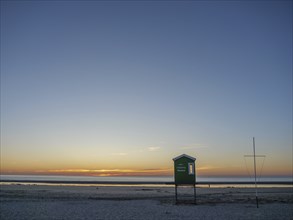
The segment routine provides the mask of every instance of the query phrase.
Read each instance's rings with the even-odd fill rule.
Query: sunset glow
[[[256,154],[266,155],[265,159],[258,158],[257,164],[259,175],[268,176],[292,176],[292,1],[223,1],[220,8],[217,1],[45,1],[1,1],[1,174],[98,176],[173,176],[173,158],[184,153],[196,158],[196,174],[200,176],[249,176],[253,169],[251,160],[245,160],[244,155],[252,154],[252,137],[256,137]]]

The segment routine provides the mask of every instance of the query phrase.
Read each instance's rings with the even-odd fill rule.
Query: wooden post
[[[196,175],[195,162],[193,166],[194,166],[194,204],[196,204]]]
[[[177,184],[175,184],[175,200],[177,205],[177,199],[178,201],[177,196]]]
[[[196,204],[196,185],[194,183],[194,204]]]
[[[255,192],[256,200],[257,208],[259,208],[258,200],[257,185],[256,171],[257,173],[256,168],[256,163],[255,148],[255,139],[253,136],[253,148],[254,162],[254,169],[255,183]]]

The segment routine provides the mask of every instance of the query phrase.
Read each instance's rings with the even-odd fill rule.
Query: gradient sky
[[[291,175],[292,165],[292,1],[79,1],[1,1],[1,174],[54,174],[83,175],[172,175],[173,163],[172,158],[185,153],[197,158],[197,175],[247,175],[244,154],[252,154],[252,137],[256,138],[256,153],[266,155],[262,175]],[[252,160],[247,159],[247,164],[252,164]]]

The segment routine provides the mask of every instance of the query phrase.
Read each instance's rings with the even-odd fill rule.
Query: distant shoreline
[[[0,180],[0,183],[34,183],[55,184],[95,184],[116,185],[175,185],[175,182],[171,181],[164,182],[162,181],[77,181],[55,180],[11,180],[7,179],[5,180]],[[253,181],[198,181],[197,180],[196,185],[252,185],[256,183]],[[289,185],[293,186],[293,182],[291,181],[258,181],[257,184],[260,185]]]

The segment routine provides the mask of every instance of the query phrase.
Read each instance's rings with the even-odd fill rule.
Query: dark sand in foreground
[[[276,188],[260,188],[259,192],[260,204],[257,210],[255,203],[255,196],[253,188],[197,188],[197,205],[192,204],[193,200],[193,189],[188,187],[178,189],[180,203],[176,205],[174,197],[174,187],[124,186],[71,186],[49,185],[26,185],[16,184],[14,185],[2,184],[0,193],[0,216],[2,220],[7,219],[143,219],[158,219],[162,220],[167,219],[293,219],[293,200],[292,187]]]

